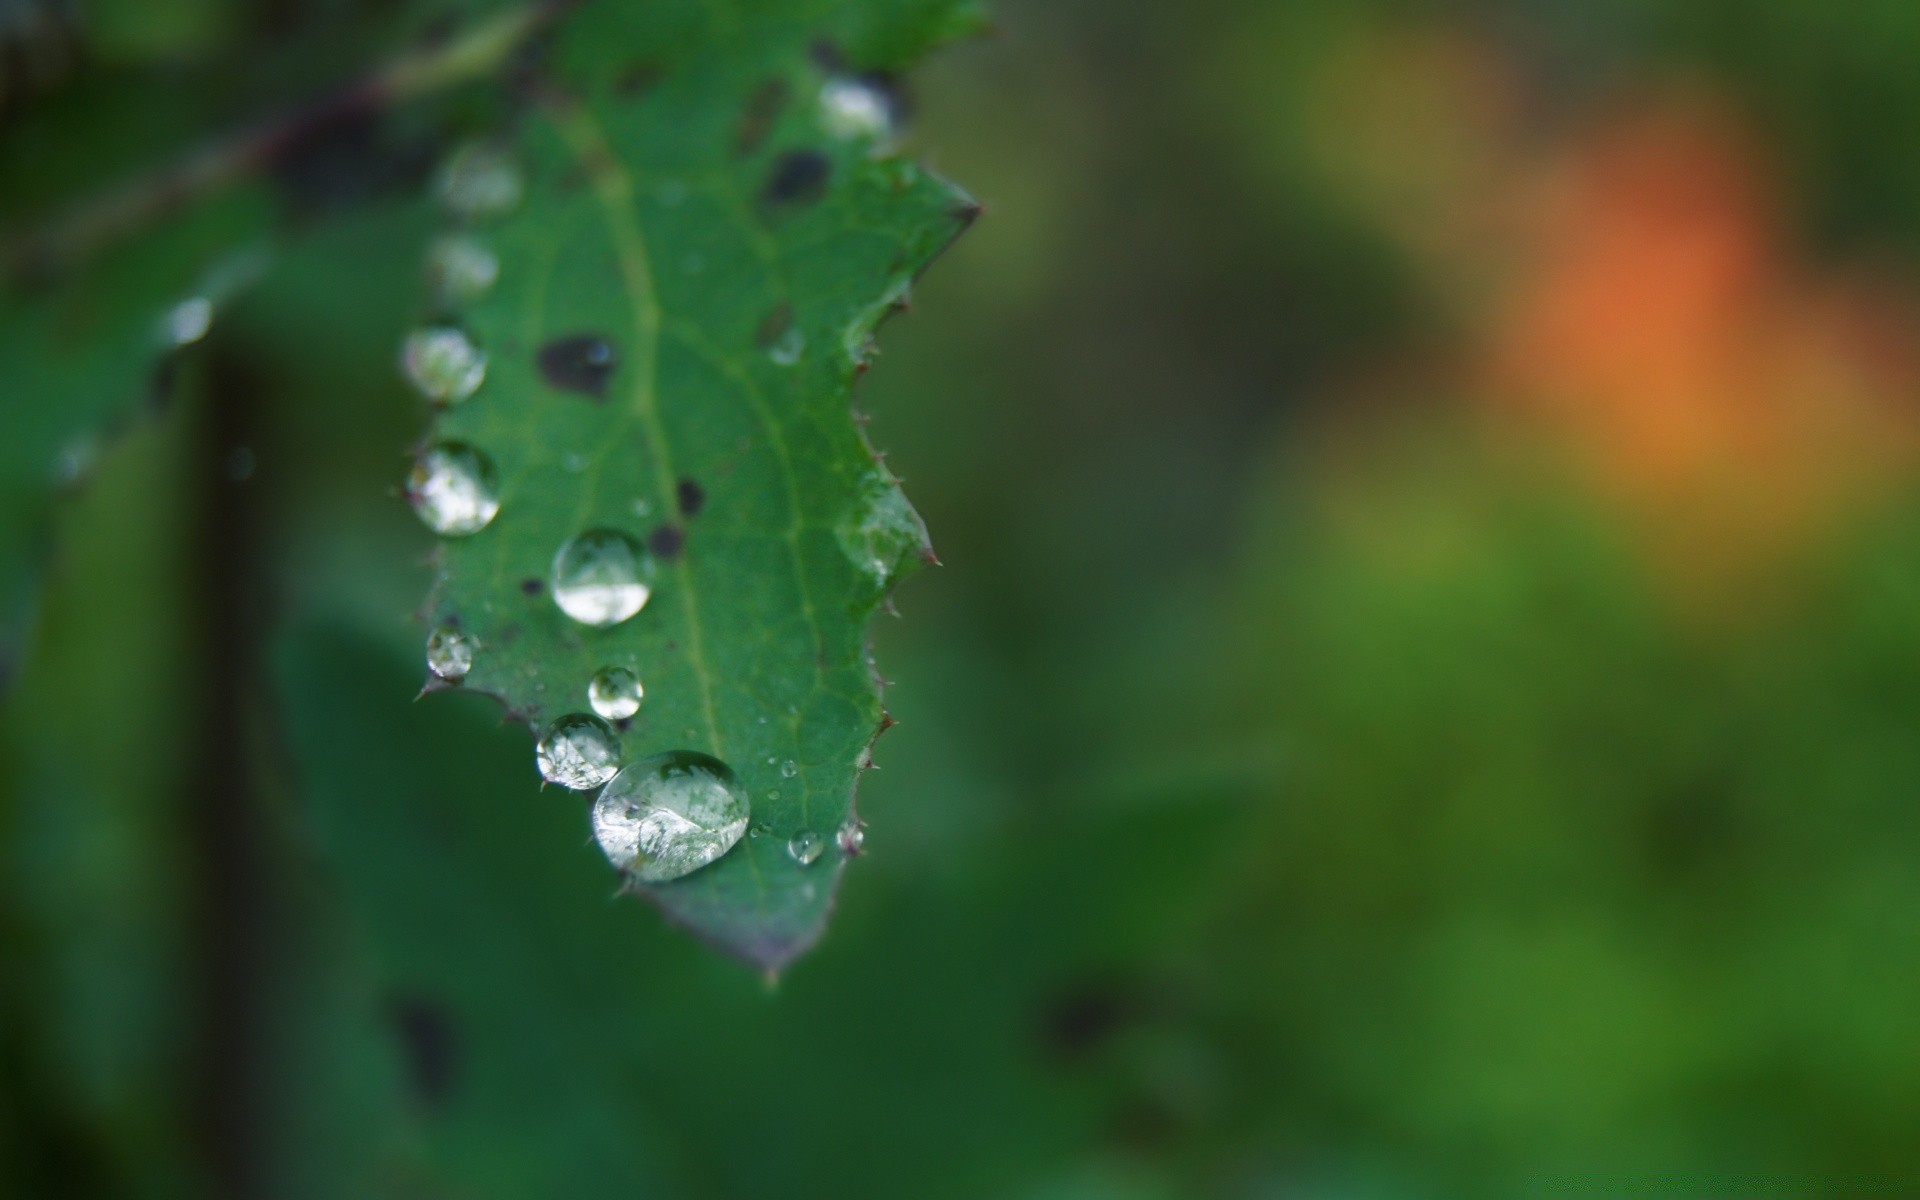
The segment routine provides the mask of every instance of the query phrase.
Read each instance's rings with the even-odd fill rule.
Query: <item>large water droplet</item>
[[[838,76],[826,80],[821,86],[820,103],[822,121],[830,135],[843,140],[872,139],[884,144],[890,141],[894,129],[895,111],[892,99],[882,87],[871,81],[854,77]]]
[[[619,764],[619,745],[617,735],[603,720],[585,713],[575,713],[558,718],[548,728],[537,745],[537,761],[542,775],[548,781],[573,790],[586,790],[601,785],[614,777]]]
[[[430,281],[441,298],[448,303],[461,304],[476,300],[490,290],[498,279],[499,263],[497,256],[476,238],[465,234],[449,234],[436,239],[429,248],[427,264]]]
[[[602,792],[593,809],[594,836],[610,861],[630,878],[644,883],[676,879],[720,858],[740,840],[750,821],[750,801],[728,765],[703,753],[682,750],[651,757],[623,769]]]
[[[595,712],[607,720],[619,720],[632,717],[640,709],[643,697],[643,687],[636,673],[629,669],[617,666],[604,668],[592,677],[588,690],[590,703]]]
[[[787,844],[787,851],[791,858],[802,866],[809,866],[818,860],[825,847],[825,838],[808,830],[792,837]]]
[[[456,216],[466,220],[477,220],[506,214],[518,205],[524,192],[524,180],[518,167],[509,156],[498,148],[478,143],[472,143],[459,148],[443,166],[436,182],[436,189],[444,205]]]
[[[404,374],[425,397],[437,403],[452,404],[465,400],[479,388],[485,377],[487,357],[461,330],[451,327],[434,327],[413,332],[402,342],[401,365]]]
[[[865,477],[859,497],[835,528],[841,547],[853,564],[882,586],[901,568],[907,558],[928,552],[925,527],[894,480],[877,470]]]
[[[433,532],[450,537],[470,535],[485,527],[499,511],[496,471],[490,459],[477,449],[461,442],[447,442],[430,447],[417,459],[407,481],[406,498],[421,519]]]
[[[565,543],[554,557],[551,588],[556,602],[569,617],[584,624],[600,627],[615,625],[635,615],[649,600],[655,569],[652,557],[632,538],[618,531],[599,529],[584,532]]]
[[[780,774],[786,778],[794,778],[798,773],[798,764],[793,760],[790,759],[783,762],[780,767]]]
[[[464,678],[471,670],[474,660],[476,645],[472,638],[450,625],[441,625],[432,631],[426,643],[426,660],[430,671],[441,679],[456,682]]]

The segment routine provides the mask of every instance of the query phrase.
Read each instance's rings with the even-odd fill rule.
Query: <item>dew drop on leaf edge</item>
[[[625,667],[611,666],[598,671],[589,682],[588,697],[594,712],[606,720],[613,721],[632,717],[640,708],[645,693],[637,673]]]
[[[402,373],[424,397],[435,403],[456,404],[472,396],[486,378],[487,355],[472,343],[464,331],[451,326],[435,326],[411,332],[403,341],[400,358]]]
[[[492,461],[481,451],[463,442],[445,442],[430,447],[417,458],[406,482],[406,498],[427,528],[442,536],[457,537],[470,535],[488,526],[499,510],[497,475]]]
[[[458,682],[470,672],[474,661],[476,645],[472,638],[451,625],[441,625],[432,631],[426,642],[426,659],[429,670],[437,677],[450,682]]]
[[[497,256],[478,239],[468,234],[455,233],[440,236],[429,247],[427,261],[429,279],[437,295],[446,303],[459,304],[477,300],[490,290],[498,279],[499,263]]]
[[[619,767],[619,739],[613,729],[598,717],[583,713],[573,713],[558,718],[547,727],[536,748],[536,759],[541,774],[549,782],[574,790],[587,790],[601,785],[613,778]]]
[[[471,221],[504,215],[518,206],[525,191],[525,182],[519,167],[504,150],[475,141],[462,146],[451,154],[441,169],[435,184],[440,201],[457,218]]]
[[[737,844],[747,829],[751,815],[750,801],[731,768],[721,761],[697,751],[681,750],[648,757],[621,770],[603,790],[594,805],[592,820],[595,838],[610,862],[631,880],[644,883],[663,882],[684,876],[719,859]]]
[[[825,846],[825,840],[818,834],[808,831],[793,836],[787,843],[787,851],[790,857],[801,866],[810,866],[820,858]]]
[[[564,543],[553,558],[551,589],[555,602],[569,618],[586,625],[602,628],[621,623],[638,613],[650,599],[655,568],[653,557],[632,537],[611,529],[587,530]]]

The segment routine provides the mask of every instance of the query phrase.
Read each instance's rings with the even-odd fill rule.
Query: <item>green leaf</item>
[[[248,188],[166,224],[92,266],[45,285],[19,284],[0,294],[0,372],[8,397],[0,406],[0,660],[3,664],[35,604],[41,572],[50,552],[50,519],[59,491],[85,483],[106,443],[130,421],[167,401],[168,357],[202,333],[215,308],[259,273],[266,258],[261,238],[268,206],[258,190]]]
[[[818,43],[834,32],[878,59],[954,28],[958,5],[770,6],[723,23],[699,5],[599,5],[586,7],[560,31],[548,75],[510,150],[525,167],[527,196],[513,215],[480,231],[499,259],[498,285],[459,318],[490,359],[485,386],[436,420],[434,437],[479,447],[497,466],[501,508],[488,529],[444,544],[430,617],[462,627],[480,646],[467,686],[493,693],[534,727],[587,706],[588,679],[610,664],[638,671],[647,699],[623,741],[626,761],[669,749],[696,749],[728,761],[750,793],[758,831],[714,865],[647,891],[665,913],[717,944],[770,969],[784,964],[818,937],[847,854],[834,833],[854,817],[854,786],[884,715],[865,651],[865,624],[900,575],[931,555],[919,520],[851,417],[850,398],[877,322],[905,300],[909,283],[976,210],[962,193],[864,136],[837,136],[822,117],[821,90],[833,73]],[[653,548],[658,568],[650,603],[635,617],[605,630],[574,623],[554,604],[549,574],[566,539],[595,527],[622,531]],[[787,839],[810,831],[829,843],[819,863],[804,868],[786,855]],[[582,362],[575,339],[601,339],[612,353],[610,374]]]

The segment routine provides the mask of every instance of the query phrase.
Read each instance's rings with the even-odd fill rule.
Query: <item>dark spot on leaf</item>
[[[765,141],[786,105],[790,95],[790,88],[786,80],[776,79],[764,82],[753,92],[735,127],[735,152],[742,156],[751,154]]]
[[[793,325],[793,312],[789,303],[782,302],[767,313],[755,330],[756,344],[763,349],[770,347]]]
[[[791,151],[779,157],[773,165],[762,193],[763,200],[770,205],[809,205],[819,200],[824,194],[831,171],[831,162],[825,155],[816,151]]]
[[[679,509],[684,516],[693,517],[701,511],[705,501],[705,493],[698,483],[690,479],[683,479],[678,482],[676,492]]]
[[[539,371],[549,384],[558,389],[585,395],[597,400],[604,400],[609,380],[617,365],[617,355],[612,344],[603,336],[596,334],[580,334],[553,339],[540,348],[536,357]]]
[[[664,560],[672,560],[678,557],[685,543],[685,533],[677,524],[665,523],[656,528],[648,537],[648,546],[654,555]]]
[[[983,206],[975,201],[967,201],[952,210],[952,217],[964,227],[969,226],[983,213]]]
[[[630,64],[620,70],[613,82],[614,93],[623,97],[635,97],[652,88],[665,74],[664,68],[656,63],[643,61]]]
[[[1108,1043],[1132,1015],[1133,1005],[1124,986],[1115,979],[1091,979],[1075,984],[1052,999],[1043,1010],[1040,1021],[1040,1041],[1050,1058],[1067,1063],[1082,1061]]]
[[[443,1004],[417,997],[399,997],[389,1004],[389,1015],[399,1042],[413,1096],[422,1108],[431,1111],[441,1109],[450,1098],[455,1084],[458,1064],[458,1045],[450,1014]]]
[[[530,577],[522,580],[519,586],[523,594],[529,596],[537,596],[542,593],[544,585],[540,579]]]

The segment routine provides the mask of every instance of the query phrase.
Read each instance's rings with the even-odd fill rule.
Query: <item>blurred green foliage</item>
[[[536,789],[525,732],[459,695],[414,703],[425,535],[386,492],[421,421],[390,370],[430,214],[405,193],[318,226],[221,330],[165,421],[109,449],[95,485],[66,505],[46,616],[1,718],[0,1185],[18,1195],[215,1195],[237,1178],[259,1195],[801,1195],[1090,1197],[1900,1193],[1913,1175],[1920,828],[1920,498],[1909,470],[1833,459],[1833,474],[1881,479],[1726,577],[1660,541],[1696,513],[1599,484],[1563,428],[1481,402],[1482,285],[1400,223],[1439,195],[1514,202],[1475,155],[1575,154],[1579,132],[1623,105],[1682,92],[1734,113],[1757,145],[1791,258],[1903,283],[1920,212],[1904,136],[1920,116],[1917,19],[1897,2],[1105,4],[1008,0],[996,36],[945,51],[918,77],[916,151],[986,201],[986,218],[927,279],[859,396],[946,563],[911,583],[876,643],[898,717],[860,796],[870,835],[823,945],[772,989],[610,893],[576,805]],[[1433,36],[1520,81],[1513,143],[1424,98],[1454,94],[1408,74],[1417,103],[1355,111],[1315,81]],[[230,768],[255,781],[246,924],[208,911],[207,712],[225,703]],[[209,520],[235,505],[254,523],[244,603],[260,637],[237,705],[208,699],[221,638],[206,626]],[[249,479],[230,481],[204,398],[239,377],[262,396]],[[206,1020],[232,955],[247,965],[242,1038]],[[1410,108],[1425,121],[1380,160],[1339,156]],[[1765,471],[1714,481],[1721,499],[1768,501],[1788,485]],[[258,1101],[229,1143],[208,1094],[219,1081]],[[1469,272],[1513,248],[1467,238]],[[1911,405],[1897,369],[1880,402]]]

